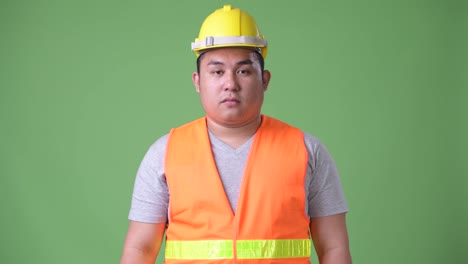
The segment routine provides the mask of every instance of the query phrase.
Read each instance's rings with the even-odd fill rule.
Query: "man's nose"
[[[230,73],[232,74],[227,74],[223,77],[225,77],[224,82],[224,90],[227,91],[235,91],[239,90],[239,88],[236,77],[235,73]]]

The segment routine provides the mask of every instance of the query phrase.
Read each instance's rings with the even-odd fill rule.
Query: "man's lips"
[[[222,100],[221,103],[227,103],[225,102],[230,103],[238,103],[241,101],[235,98],[226,98]]]

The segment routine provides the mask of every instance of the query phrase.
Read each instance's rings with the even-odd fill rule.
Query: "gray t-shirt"
[[[308,154],[308,164],[305,183],[306,199],[309,203],[305,210],[308,217],[322,217],[347,212],[348,208],[342,189],[336,166],[331,156],[323,144],[317,138],[304,132],[304,139]],[[168,215],[168,207],[170,196],[164,172],[164,159],[168,135],[165,135],[156,141],[148,150],[139,168],[135,182],[129,218],[134,221],[149,223],[163,223],[167,221]],[[237,149],[232,148],[211,133],[209,134],[212,150],[218,171],[233,212],[235,213],[241,184],[244,167],[249,153],[253,137]]]

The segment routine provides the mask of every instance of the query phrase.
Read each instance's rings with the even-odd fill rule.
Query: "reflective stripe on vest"
[[[237,259],[263,259],[286,258],[293,258],[310,257],[311,253],[311,243],[310,239],[284,239],[280,240],[238,240],[236,244],[237,254]],[[205,240],[201,241],[166,241],[165,259],[195,260],[212,259],[233,259],[233,241],[229,240]]]

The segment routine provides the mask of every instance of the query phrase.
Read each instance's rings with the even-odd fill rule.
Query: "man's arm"
[[[130,221],[121,259],[120,264],[145,264],[149,263],[154,264],[158,254],[163,238],[166,224],[164,223],[153,224]]]
[[[352,262],[349,247],[349,243],[346,222],[345,213],[339,214],[323,217],[311,218],[310,228],[313,241],[318,257],[320,264],[351,264]]]

